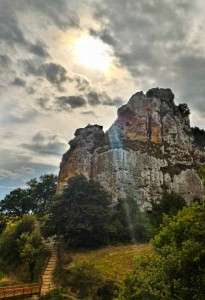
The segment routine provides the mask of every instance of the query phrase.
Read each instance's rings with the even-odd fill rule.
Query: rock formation
[[[133,95],[126,105],[124,105],[118,109],[118,118],[105,134],[102,126],[96,125],[90,125],[76,130],[74,139],[69,142],[70,148],[63,156],[60,168],[59,179],[59,190],[66,184],[68,179],[79,174],[83,174],[88,177],[97,180],[109,191],[113,194],[113,199],[129,196],[134,197],[139,204],[144,209],[149,209],[151,199],[159,199],[165,190],[180,193],[189,204],[194,198],[201,198],[203,193],[202,183],[196,172],[196,168],[201,164],[205,163],[205,151],[196,144],[194,138],[190,125],[189,118],[189,109],[186,104],[175,105],[174,100],[174,95],[170,89],[164,89],[154,88],[149,90],[146,94],[139,92]]]

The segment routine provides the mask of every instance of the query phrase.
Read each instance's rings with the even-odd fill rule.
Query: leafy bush
[[[177,299],[181,300],[185,299],[194,300],[194,299],[201,300],[205,299],[205,221],[205,206],[194,203],[190,207],[186,207],[172,218],[165,216],[162,228],[158,235],[153,239],[152,243],[155,251],[155,255],[138,258],[138,262],[134,273],[127,278],[125,282],[125,287],[121,292],[118,298],[120,300],[148,300],[172,300]]]

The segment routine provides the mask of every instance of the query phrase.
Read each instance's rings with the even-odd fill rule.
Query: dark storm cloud
[[[44,64],[41,64],[40,61],[32,60],[24,60],[19,62],[21,63],[19,64],[23,64],[24,71],[27,76],[32,75],[37,77],[43,77],[53,85],[59,89],[61,92],[62,90],[62,85],[67,81],[71,83],[75,84],[75,86],[79,92],[83,92],[89,89],[90,85],[89,81],[85,78],[83,76],[77,75],[68,76],[68,73],[66,69],[61,65],[52,62]]]
[[[32,44],[28,45],[28,51],[29,51],[34,54],[40,57],[45,58],[49,58],[50,56],[49,52],[46,50],[47,46],[43,43],[40,41],[38,41],[34,44]]]
[[[22,147],[42,155],[53,155],[55,156],[62,155],[62,154],[65,150],[67,146],[66,144],[61,142],[57,135],[53,135],[43,132],[37,132],[33,137],[31,142],[29,143],[25,143],[21,144]]]
[[[61,96],[56,98],[56,105],[57,109],[62,110],[68,110],[68,112],[71,108],[73,109],[81,107],[84,107],[86,104],[86,100],[81,96]]]
[[[52,84],[59,86],[63,83],[68,79],[67,74],[66,76],[67,72],[66,69],[60,65],[59,65],[52,63],[48,63],[50,64],[45,64],[40,67],[40,73],[45,74],[46,79]]]
[[[117,107],[121,106],[124,102],[121,98],[117,98],[117,97],[113,99],[112,99],[109,97],[107,97],[107,99],[103,101],[103,105],[111,106],[115,106]]]
[[[11,59],[6,55],[1,55],[0,53],[0,68],[5,68],[9,66],[11,62]]]
[[[76,83],[76,87],[80,92],[84,91],[89,88],[90,84],[88,80],[80,76],[76,76],[73,78],[69,78],[70,82],[72,82],[72,81]]]
[[[102,98],[101,94],[96,93],[98,92],[92,91],[87,94],[88,102],[89,104],[93,106],[101,104],[101,96]]]
[[[67,73],[66,69],[62,66],[58,64],[53,63],[49,63],[36,65],[35,61],[29,60],[25,60],[23,61],[22,61],[26,75],[32,75],[38,77],[43,77],[47,79],[51,84],[55,86],[59,89],[61,89],[63,83],[67,81],[68,79]]]
[[[26,82],[22,79],[18,77],[16,77],[12,83],[12,85],[17,86],[24,87],[26,84]]]
[[[118,106],[122,105],[123,101],[121,98],[115,98],[113,99],[105,92],[100,93],[95,91],[90,91],[87,95],[88,102],[91,106],[95,106],[101,104],[107,106],[115,106],[120,107]]]

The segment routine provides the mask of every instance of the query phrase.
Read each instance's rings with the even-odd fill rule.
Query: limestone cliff
[[[176,106],[174,102],[174,95],[170,89],[164,89],[154,88],[149,90],[146,94],[139,92],[133,95],[126,105],[124,105],[118,109],[118,118],[105,134],[102,126],[96,125],[89,125],[84,128],[76,130],[74,139],[69,142],[70,148],[63,156],[59,176],[59,190],[66,184],[68,179],[78,174],[83,174],[98,181],[108,190],[113,194],[114,198],[129,196],[134,197],[143,209],[150,207],[150,200],[160,198],[164,190],[173,191],[181,194],[187,202],[192,201],[194,197],[202,198],[202,183],[196,172],[197,165],[205,163],[205,151],[196,145],[189,121],[189,109],[186,104]]]

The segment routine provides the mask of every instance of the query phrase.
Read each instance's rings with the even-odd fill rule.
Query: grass
[[[72,254],[72,262],[69,268],[74,267],[78,263],[82,262],[86,262],[94,265],[100,272],[105,279],[113,279],[119,283],[123,282],[123,281],[127,274],[131,272],[134,269],[136,256],[143,254],[150,254],[152,251],[150,245],[146,244],[136,244],[132,245],[111,246],[98,250],[90,251],[76,252]]]

